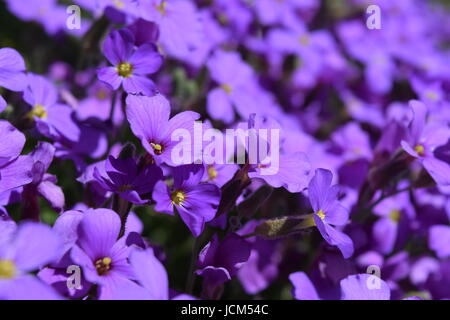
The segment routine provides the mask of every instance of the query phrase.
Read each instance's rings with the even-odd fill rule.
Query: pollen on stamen
[[[119,9],[123,9],[125,5],[123,1],[118,0],[114,0],[114,4],[116,8],[117,7]]]
[[[131,76],[133,69],[132,65],[130,63],[126,62],[121,62],[117,67],[117,71],[119,75],[126,78],[127,77]]]
[[[166,11],[167,1],[162,1],[160,5],[156,5],[156,9],[159,11],[162,16],[165,16],[167,12]]]
[[[214,166],[210,165],[212,166],[208,166],[208,169],[207,169],[209,180],[214,180],[218,175],[218,173]]]
[[[0,260],[0,279],[10,279],[14,277],[16,273],[16,268],[14,262],[10,260]]]
[[[310,44],[310,40],[309,36],[305,34],[305,35],[300,36],[299,39],[300,44],[302,44],[304,46],[308,46]]]
[[[424,146],[420,145],[416,145],[414,148],[414,150],[419,156],[423,156],[425,151],[425,150]]]
[[[232,87],[230,85],[226,84],[222,84],[221,87],[228,95],[231,94],[232,90]]]
[[[161,144],[151,143],[150,144],[152,147],[156,155],[161,155],[163,151],[163,146]]]
[[[322,210],[320,210],[315,214],[321,218],[321,220],[324,220],[325,218],[325,212]]]
[[[175,204],[179,206],[182,205],[186,198],[186,196],[184,192],[180,190],[176,190],[172,192],[171,195],[172,204]]]
[[[36,116],[37,117],[43,119],[47,118],[48,115],[44,106],[40,104],[36,104],[33,109],[29,112],[29,116],[32,117]]]
[[[399,210],[395,209],[394,209],[390,212],[389,216],[392,221],[397,222],[400,220],[400,216],[401,212]]]
[[[104,258],[96,260],[95,262],[95,266],[98,275],[104,275],[108,273],[108,272],[111,268],[112,259],[109,257],[104,257]]]

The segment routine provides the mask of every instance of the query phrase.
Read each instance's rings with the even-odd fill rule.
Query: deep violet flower
[[[100,183],[104,190],[116,193],[122,198],[127,200],[132,203],[139,205],[145,204],[149,201],[141,198],[143,195],[151,193],[156,182],[162,179],[163,175],[162,170],[154,164],[150,165],[146,165],[141,169],[133,158],[122,159],[109,156],[105,163],[105,169],[101,171],[96,168],[94,170],[94,176],[99,183]]]
[[[129,95],[126,101],[127,105],[126,110],[127,118],[134,135],[140,139],[143,146],[156,163],[165,163],[169,165],[174,165],[172,158],[172,150],[178,143],[178,141],[172,141],[172,132],[178,129],[186,129],[193,134],[194,123],[200,116],[198,113],[190,111],[181,112],[170,119],[170,106],[168,101],[162,94],[157,94],[151,97],[137,96]]]
[[[230,280],[235,276],[242,265],[249,259],[251,246],[250,243],[240,236],[234,233],[229,233],[224,239],[220,240],[216,233],[212,240],[203,248],[199,255],[197,264],[199,269],[195,272],[204,278],[203,287],[204,294],[210,299],[214,299],[215,290],[222,284]]]
[[[314,213],[305,220],[305,225],[317,226],[318,229],[322,236],[330,245],[337,246],[345,258],[349,258],[353,254],[354,248],[352,239],[344,233],[332,226],[342,226],[346,224],[348,220],[349,214],[348,210],[339,203],[338,197],[339,187],[336,185],[332,186],[332,174],[329,170],[323,169],[317,169],[314,176],[311,180],[308,187],[309,200],[314,212]]]
[[[129,93],[142,93],[148,95],[152,95],[155,87],[153,81],[145,76],[155,73],[160,67],[162,63],[162,56],[157,52],[156,47],[152,44],[147,43],[140,46],[136,49],[134,47],[135,40],[132,32],[129,29],[113,30],[108,36],[105,41],[102,49],[105,56],[113,66],[100,68],[98,71],[98,76],[100,80],[108,84],[116,91],[122,84],[125,91]]]
[[[220,198],[220,190],[216,185],[209,183],[201,183],[204,172],[204,165],[183,165],[172,169],[174,180],[173,185],[169,187],[165,182],[161,181],[157,182],[154,188],[153,195],[153,199],[156,201],[155,210],[161,212],[173,215],[176,209],[181,218],[196,238],[200,235],[205,227],[205,223],[211,221],[215,216]]]

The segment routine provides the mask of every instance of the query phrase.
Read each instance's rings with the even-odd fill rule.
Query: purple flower
[[[99,299],[109,299],[115,295],[118,284],[128,283],[133,276],[132,270],[128,263],[128,256],[129,248],[126,246],[124,238],[118,239],[119,234],[121,227],[121,222],[118,214],[111,210],[107,209],[89,209],[84,214],[82,220],[78,223],[76,244],[71,251],[71,257],[75,263],[82,268],[84,277],[90,282],[100,286]]]
[[[19,156],[25,143],[25,136],[15,128],[8,122],[4,120],[0,120],[0,141],[2,141],[0,148],[0,194],[6,191],[23,186],[31,182],[33,178],[31,170],[33,164],[31,156]]]
[[[365,274],[358,274],[349,276],[340,282],[341,290],[341,300],[390,300],[390,289],[385,281],[373,275]]]
[[[289,279],[293,285],[293,295],[295,299],[300,300],[321,300],[317,291],[314,285],[309,278],[304,272],[296,272],[289,275]]]
[[[214,235],[212,240],[203,248],[199,255],[197,264],[200,269],[196,271],[196,274],[202,276],[204,279],[203,287],[204,293],[209,299],[214,299],[215,290],[223,283],[230,280],[235,276],[242,265],[249,259],[251,247],[247,241],[235,233],[228,233],[222,241],[219,241],[217,234]]]
[[[164,49],[169,55],[181,58],[188,58],[189,53],[201,42],[202,31],[198,13],[195,6],[191,1],[183,0],[145,0],[140,2],[139,11],[143,19],[157,24],[160,31],[160,41]]]
[[[172,133],[178,129],[186,129],[193,135],[194,121],[201,117],[198,113],[190,111],[181,112],[169,120],[170,114],[170,106],[168,100],[160,94],[150,97],[128,95],[126,102],[127,104],[126,111],[127,117],[134,135],[140,139],[143,146],[154,160],[157,164],[164,163],[171,165],[175,165],[172,160],[172,149],[180,142],[176,141],[172,141]]]
[[[430,175],[435,180],[438,185],[450,186],[450,166],[449,159],[440,159],[436,156],[436,152],[440,146],[446,145],[450,137],[450,129],[445,125],[427,125],[427,107],[421,102],[416,100],[410,101],[410,107],[413,111],[414,117],[409,126],[409,135],[408,139],[401,142],[403,149],[411,156],[419,160]],[[448,145],[444,148],[448,149]]]
[[[10,90],[15,91],[22,91],[25,87],[27,82],[26,79],[26,75],[24,74],[25,68],[25,63],[21,55],[15,50],[11,48],[2,48],[0,51],[0,87],[4,87]]]
[[[338,195],[339,189],[337,185],[331,186],[332,178],[332,174],[329,170],[323,169],[317,169],[314,176],[311,180],[308,187],[309,200],[314,212],[314,213],[304,221],[308,225],[316,225],[322,236],[330,245],[337,246],[345,258],[349,258],[353,253],[354,249],[352,239],[345,234],[332,226],[342,226],[346,224],[348,220],[349,214],[348,210],[341,205],[338,200]]]
[[[231,123],[234,119],[234,111],[233,106],[247,108],[246,104],[251,99],[247,99],[248,93],[247,85],[252,79],[253,74],[252,70],[240,57],[238,53],[232,52],[217,51],[209,60],[207,64],[209,70],[212,78],[219,86],[210,91],[207,98],[207,106],[208,114],[214,119],[221,120],[226,123]]]
[[[98,76],[100,80],[108,84],[116,91],[122,84],[125,91],[129,93],[142,93],[148,95],[152,95],[155,86],[153,82],[145,76],[155,73],[161,66],[163,58],[157,51],[155,45],[146,43],[140,46],[136,49],[134,47],[135,40],[131,31],[127,29],[113,30],[105,40],[102,50],[106,58],[114,66],[104,67],[98,70]]]
[[[450,237],[450,226],[442,225],[435,225],[430,228],[429,233],[429,248],[436,252],[436,255],[440,258],[445,258],[450,256],[450,249],[449,245]]]
[[[17,229],[13,222],[9,221],[0,221],[0,299],[52,300],[61,298],[53,289],[30,274],[29,273],[35,271],[44,266],[54,261],[59,257],[62,248],[59,237],[48,226],[41,224],[29,222],[21,224]]]
[[[39,209],[37,197],[39,195],[46,199],[55,210],[59,212],[63,210],[65,202],[64,194],[61,188],[56,185],[57,181],[57,176],[47,173],[55,153],[55,148],[50,144],[46,142],[39,142],[37,148],[33,151],[31,155],[33,162],[32,172],[33,180],[30,184],[26,185],[22,194],[22,200],[25,206],[22,218],[35,220],[39,221]]]
[[[104,190],[113,192],[118,194],[121,198],[125,199],[134,204],[141,205],[147,203],[149,200],[142,199],[140,196],[151,193],[156,182],[162,179],[163,175],[161,169],[155,165],[147,165],[142,168],[141,169],[133,158],[122,159],[109,156],[105,163],[105,170],[100,171],[97,167],[94,170],[94,176],[99,183],[100,183]]]
[[[28,115],[33,120],[36,122],[36,126],[40,133],[49,138],[57,139],[62,136],[72,141],[78,141],[80,134],[80,129],[72,118],[73,110],[68,106],[57,102],[58,98],[58,92],[54,85],[48,81],[45,77],[33,74],[28,74],[28,85],[24,92],[24,100],[32,107]]]
[[[341,300],[390,300],[391,293],[387,283],[383,280],[373,275],[367,274],[357,274],[355,275],[351,275],[345,278],[340,281]],[[293,294],[296,300],[322,300],[321,293],[317,289],[308,276],[303,272],[297,272],[290,275],[289,278],[294,287]]]
[[[156,257],[152,248],[148,248],[144,250],[139,248],[133,248],[130,253],[129,259],[138,283],[146,290],[146,299],[157,300],[169,300],[169,285],[168,276],[164,266]]]
[[[409,201],[407,192],[403,192],[396,196],[385,199],[374,208],[374,213],[381,217],[374,224],[372,234],[375,244],[376,249],[383,254],[388,254],[392,252],[395,247],[401,247],[407,238],[409,229],[410,229],[409,225],[414,217],[414,211]]]
[[[29,1],[25,3],[21,1],[7,0],[9,10],[22,20],[29,21],[35,21],[40,22],[48,33],[53,34],[57,33],[60,30],[64,30],[66,27],[67,14],[65,8],[58,6],[56,0]],[[83,21],[82,26],[85,22],[87,25],[87,21]]]
[[[181,218],[196,238],[202,233],[205,223],[212,220],[215,216],[220,198],[220,190],[216,185],[209,183],[201,183],[204,172],[204,165],[183,165],[172,169],[174,180],[173,184],[170,188],[165,182],[161,181],[157,182],[154,188],[153,194],[153,198],[156,202],[155,211],[173,214],[175,209],[179,214]]]
[[[282,244],[280,241],[268,240],[258,237],[250,237],[246,239],[251,245],[251,250],[250,255],[246,263],[242,265],[238,272],[238,277],[246,293],[252,295],[259,293],[269,287],[272,282],[276,279],[279,273],[279,265],[281,262],[281,256]],[[238,232],[239,235],[245,235],[254,232],[255,228],[259,223],[257,220],[251,220],[242,228]]]

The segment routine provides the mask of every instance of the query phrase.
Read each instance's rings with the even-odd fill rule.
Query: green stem
[[[201,236],[198,236],[200,237],[195,238],[194,245],[193,243],[192,249],[190,265],[187,278],[185,291],[189,294],[192,294],[194,286],[195,279],[195,275],[194,271],[196,264],[196,263],[201,241],[200,240]]]

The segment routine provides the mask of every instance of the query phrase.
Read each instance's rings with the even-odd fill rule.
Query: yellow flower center
[[[117,7],[119,9],[125,8],[124,7],[125,5],[123,1],[118,0],[114,0],[113,2],[116,8]]]
[[[47,118],[47,113],[44,106],[40,104],[36,104],[32,110],[30,111],[29,115],[32,117],[36,116],[37,117],[43,119]]]
[[[14,277],[16,273],[16,268],[14,262],[10,260],[0,260],[0,279],[10,279]]]
[[[324,220],[325,218],[325,212],[322,210],[320,210],[315,214],[321,218],[321,220]]]
[[[163,151],[163,149],[162,145],[153,143],[150,143],[150,144],[152,147],[156,155],[161,155]]]
[[[392,221],[397,222],[400,220],[400,216],[401,212],[399,210],[395,209],[393,209],[390,213],[390,215],[389,216]]]
[[[111,264],[112,260],[110,257],[105,257],[101,259],[99,259],[96,261],[95,262],[95,267],[97,271],[98,275],[106,275],[111,268]]]
[[[156,6],[156,8],[160,13],[163,16],[165,16],[167,12],[166,13],[166,9],[167,1],[162,1],[161,4]]]
[[[416,145],[414,148],[414,150],[419,156],[423,156],[424,154],[425,149],[424,146],[423,146],[419,144],[420,145]]]
[[[179,190],[176,190],[172,192],[171,195],[172,204],[175,204],[179,206],[185,201],[186,197],[185,193],[183,191]]]
[[[215,166],[209,166],[207,170],[208,174],[209,180],[213,180],[218,176],[218,172],[217,171],[214,167]]]
[[[438,97],[436,93],[432,91],[427,91],[425,95],[427,95],[425,96],[431,100],[435,100],[433,101],[437,100]]]
[[[131,64],[127,62],[121,62],[117,67],[117,71],[119,75],[126,78],[127,77],[131,76],[133,68]]]
[[[299,42],[304,46],[308,46],[310,43],[310,37],[306,34],[299,36]]]
[[[96,94],[97,99],[101,100],[105,100],[107,97],[107,92],[103,89],[101,89],[97,91]]]
[[[228,95],[231,94],[232,90],[231,86],[227,84],[222,84],[221,87]]]

